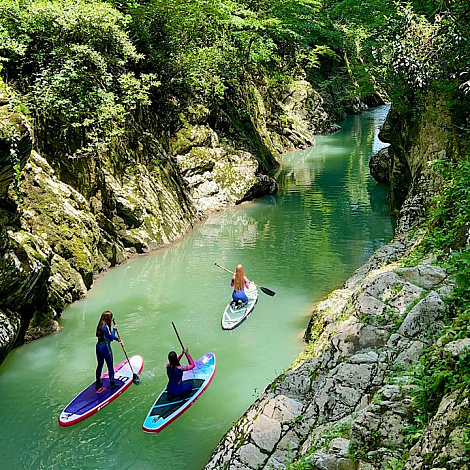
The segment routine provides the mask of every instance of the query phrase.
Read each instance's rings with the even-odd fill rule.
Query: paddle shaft
[[[120,341],[123,351],[128,362],[130,368],[133,375],[133,381],[136,385],[140,380],[138,376],[133,370],[132,366],[127,353],[122,339],[120,335],[115,321],[113,317],[113,323],[116,329],[117,335]]]
[[[215,264],[216,266],[234,275],[235,273],[232,271],[231,271],[225,267],[220,265],[216,263]]]
[[[173,321],[172,324],[172,325],[178,339],[181,346],[184,352],[184,347],[178,332],[174,323]],[[188,358],[187,356],[186,358],[188,361],[188,363],[191,363]]]
[[[251,281],[255,286],[260,288],[261,290],[261,291],[270,296],[274,296],[275,294],[275,292],[265,287],[260,286],[252,281]],[[235,275],[236,274],[232,271],[231,271],[225,267],[220,265],[217,263],[215,263],[216,266],[232,274],[233,275]]]
[[[174,323],[173,321],[172,324],[172,325],[176,334],[176,335],[183,350],[184,350],[184,347],[178,332]]]

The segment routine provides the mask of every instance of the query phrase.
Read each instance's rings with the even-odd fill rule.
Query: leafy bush
[[[81,0],[32,1],[6,0],[0,6],[0,55],[8,79],[13,79],[24,94],[36,121],[36,128],[44,147],[53,155],[56,141],[60,140],[60,153],[66,148],[70,157],[79,157],[106,152],[110,140],[123,132],[125,122],[137,107],[149,104],[149,88],[157,83],[154,76],[136,77],[128,68],[141,59],[125,30],[130,20],[106,3]]]

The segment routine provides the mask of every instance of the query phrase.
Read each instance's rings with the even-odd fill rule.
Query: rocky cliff
[[[425,104],[423,112],[416,116],[404,115],[392,109],[379,135],[380,140],[391,144],[370,160],[371,175],[378,181],[390,185],[389,198],[392,211],[398,218],[397,233],[407,232],[415,222],[425,216],[426,211],[432,204],[432,198],[438,193],[443,181],[440,173],[433,168],[432,162],[439,160],[451,162],[457,151],[457,142],[455,134],[455,128],[452,123],[452,112],[448,105],[447,98],[430,95]]]
[[[26,110],[21,104],[21,97],[4,84],[0,83],[0,319],[0,363],[12,347],[59,329],[57,318],[67,304],[85,295],[96,275],[132,256],[172,242],[191,228],[193,221],[204,217],[212,211],[277,191],[277,184],[271,175],[278,164],[277,157],[286,150],[313,145],[313,133],[330,132],[336,128],[323,107],[323,100],[305,80],[271,90],[263,84],[247,83],[241,109],[232,109],[231,115],[212,124],[209,110],[197,107],[179,110],[179,126],[168,137],[158,126],[159,118],[151,113],[109,146],[105,154],[70,158],[65,150],[61,153],[60,135],[37,141]]]
[[[267,387],[260,397],[225,435],[206,466],[206,470],[225,469],[241,469],[396,470],[419,470],[468,469],[468,410],[469,400],[468,387],[455,386],[446,392],[445,377],[464,366],[469,356],[470,339],[464,319],[457,332],[449,331],[450,301],[456,285],[455,278],[437,264],[433,255],[409,264],[421,240],[419,227],[442,183],[442,178],[429,162],[434,160],[451,161],[456,151],[450,109],[437,99],[431,98],[426,111],[415,121],[391,111],[381,132],[382,139],[392,143],[386,152],[381,152],[371,161],[371,168],[377,179],[390,184],[390,202],[399,218],[397,232],[393,241],[379,250],[343,286],[315,306],[305,337],[307,343],[304,353],[286,371]]]

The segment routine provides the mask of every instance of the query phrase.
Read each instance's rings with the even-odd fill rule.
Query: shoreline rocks
[[[408,417],[412,387],[406,376],[394,375],[397,370],[405,371],[418,360],[421,353],[434,342],[442,329],[447,307],[445,303],[454,285],[445,271],[425,260],[413,268],[398,268],[398,262],[414,244],[403,235],[377,251],[344,285],[315,306],[305,337],[311,341],[303,356],[266,388],[261,396],[223,438],[207,463],[205,470],[227,469],[250,470],[287,468],[294,462],[306,462],[307,468],[333,470],[388,470],[390,459],[401,457],[398,451],[404,439],[404,432],[410,424]]]

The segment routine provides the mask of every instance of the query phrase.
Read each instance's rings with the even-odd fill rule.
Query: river
[[[314,303],[342,284],[374,251],[393,237],[393,224],[385,199],[387,188],[374,182],[369,175],[368,164],[370,156],[384,146],[377,138],[378,129],[386,117],[389,107],[383,106],[348,118],[342,124],[342,130],[331,136],[318,136],[316,147],[284,155],[278,177],[280,192],[214,215],[179,242],[165,249],[134,259],[123,265],[112,269],[96,282],[86,298],[67,307],[60,321],[62,331],[13,350],[0,368],[0,467],[6,469],[72,469],[199,470],[204,466],[222,436],[260,394],[265,386],[284,370],[303,349],[302,335]],[[82,389],[94,380],[96,323],[104,309],[112,310],[129,355],[141,354],[145,361],[139,386],[132,385],[121,397],[81,423],[64,429],[58,425],[57,418],[64,406]],[[168,351],[181,348],[171,326],[174,321],[183,342],[195,359],[212,350],[217,357],[217,370],[212,384],[193,406],[159,435],[150,435],[142,432],[142,423],[151,405],[166,383],[165,365]],[[215,266],[216,262],[233,270],[237,263],[243,263],[248,278],[276,292],[274,298],[260,292],[258,303],[251,316],[239,328],[228,332],[221,329],[221,314],[230,297],[230,275]],[[119,344],[113,344],[115,363],[125,360]]]

